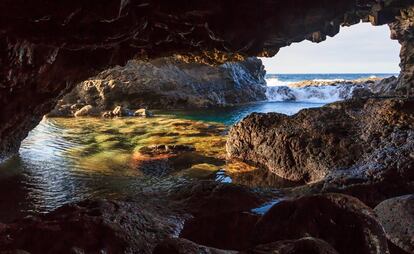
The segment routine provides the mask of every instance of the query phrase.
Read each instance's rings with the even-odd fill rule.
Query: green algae
[[[227,127],[222,124],[188,120],[175,118],[171,116],[159,116],[150,118],[121,118],[111,119],[89,118],[53,118],[54,124],[58,125],[65,130],[64,137],[77,144],[66,151],[66,155],[74,160],[78,169],[104,173],[120,173],[124,175],[140,175],[140,163],[136,163],[138,153],[141,147],[155,145],[187,145],[192,146],[197,150],[191,154],[187,154],[179,158],[172,159],[170,164],[175,168],[170,172],[183,176],[204,178],[215,173],[224,165],[225,151],[225,138],[223,134]]]

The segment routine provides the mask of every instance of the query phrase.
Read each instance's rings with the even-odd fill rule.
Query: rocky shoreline
[[[134,115],[134,111],[138,109],[175,109],[220,107],[266,100],[266,84],[264,67],[258,58],[250,58],[241,62],[230,62],[217,67],[204,64],[192,63],[187,63],[175,57],[157,59],[147,62],[134,60],[130,61],[123,67],[118,66],[103,72],[92,78],[77,85],[74,90],[65,96],[48,115],[57,117],[68,116],[128,116]],[[114,112],[117,107],[123,108],[120,112]]]

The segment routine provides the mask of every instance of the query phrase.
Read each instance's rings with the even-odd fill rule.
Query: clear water
[[[94,197],[116,197],[138,193],[159,186],[170,186],[179,182],[205,179],[242,184],[255,187],[285,186],[290,184],[270,173],[241,163],[225,162],[225,133],[231,125],[239,121],[252,112],[278,112],[291,115],[304,108],[319,107],[324,103],[294,102],[262,102],[234,107],[198,110],[158,112],[161,116],[148,119],[129,118],[108,120],[93,118],[45,119],[32,131],[22,144],[19,154],[0,165],[0,222],[7,222],[31,213],[48,212],[64,204]],[[181,163],[176,164],[170,172],[160,172],[144,169],[139,151],[141,147],[156,144],[184,144],[196,147],[196,153],[186,155]],[[301,79],[306,77],[282,76],[278,75],[277,79],[286,80]],[[324,78],[343,78],[343,76],[328,75]],[[311,76],[316,79],[322,76]]]
[[[66,118],[44,119],[29,135],[23,142],[19,154],[0,165],[0,221],[9,221],[31,213],[48,212],[64,204],[74,202],[93,197],[118,197],[137,193],[146,189],[170,185],[179,182],[201,179],[210,179],[223,182],[232,182],[256,187],[281,186],[289,184],[273,174],[241,163],[229,163],[225,161],[225,134],[230,126],[252,112],[268,112],[277,111],[292,115],[303,108],[321,106],[321,104],[299,103],[269,103],[245,104],[244,106],[196,111],[178,111],[150,119],[126,118],[108,120],[95,118]],[[183,158],[191,163],[178,164],[168,173],[147,171],[140,167],[139,148],[155,144],[183,144],[196,146],[197,153]]]
[[[307,108],[311,108],[320,107],[326,104],[325,103],[301,102],[289,102],[263,102],[255,103],[232,107],[226,107],[213,109],[195,110],[187,110],[159,111],[160,113],[165,114],[173,115],[179,118],[201,121],[214,122],[222,123],[226,125],[232,125],[243,119],[245,117],[254,112],[263,113],[275,112],[282,113],[288,115],[292,115],[298,112],[302,109]]]

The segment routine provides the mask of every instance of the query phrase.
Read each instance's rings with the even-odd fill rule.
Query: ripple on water
[[[0,221],[8,221],[32,212],[48,212],[64,204],[94,197],[118,197],[143,191],[150,191],[158,188],[165,189],[187,180],[209,179],[222,182],[242,184],[253,187],[285,187],[291,184],[266,171],[237,162],[225,162],[225,135],[230,125],[253,111],[260,112],[278,111],[289,114],[296,113],[300,108],[319,106],[315,104],[260,103],[240,107],[192,112],[173,112],[169,115],[158,116],[153,118],[122,118],[114,119],[84,118],[66,118],[44,119],[29,135],[23,142],[19,154],[0,165]],[[177,144],[194,146],[196,152],[184,154],[168,162],[158,161],[159,166],[153,167],[139,161],[139,152],[142,147],[159,144]],[[139,165],[146,165],[145,169]]]

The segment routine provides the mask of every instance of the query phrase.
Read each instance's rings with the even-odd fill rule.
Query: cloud
[[[398,42],[390,39],[390,31],[387,25],[375,27],[367,23],[361,23],[353,26],[341,28],[341,32],[336,36],[318,44],[307,41],[303,41],[281,49],[279,53],[273,58],[261,58],[263,61],[268,73],[397,73],[400,71],[399,66],[399,56],[400,46]]]

